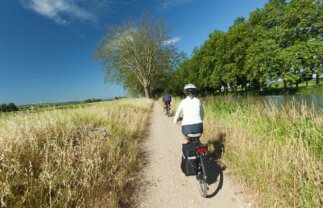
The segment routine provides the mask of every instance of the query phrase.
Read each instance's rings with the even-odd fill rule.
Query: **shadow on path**
[[[214,187],[211,189],[209,189],[209,191],[213,191],[212,193],[208,193],[207,198],[210,198],[215,196],[221,189],[223,185],[223,171],[221,165],[217,164],[219,163],[209,157],[205,160],[206,173],[207,177],[207,181],[209,188]]]
[[[222,163],[220,159],[221,159],[225,151],[225,146],[226,134],[224,133],[220,133],[217,137],[216,139],[212,139],[211,142],[209,142],[208,146],[210,150],[207,157],[205,159],[206,172],[208,185],[209,185],[209,191],[212,193],[208,193],[207,198],[211,198],[218,194],[218,193],[221,189],[223,185],[224,178],[223,176],[223,172],[226,168],[225,164]]]

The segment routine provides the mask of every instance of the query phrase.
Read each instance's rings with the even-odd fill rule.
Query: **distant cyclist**
[[[165,105],[165,112],[167,112],[167,108],[166,110],[167,107],[169,111],[172,99],[171,95],[167,92],[166,93],[163,98],[163,101]]]
[[[186,98],[182,100],[177,109],[177,110],[173,121],[175,125],[177,121],[181,112],[183,112],[182,131],[183,134],[185,138],[184,139],[184,143],[188,143],[188,139],[187,134],[192,134],[203,133],[203,125],[204,111],[203,106],[200,100],[196,97],[196,93],[197,87],[193,84],[187,84],[184,88],[184,93],[185,91]]]

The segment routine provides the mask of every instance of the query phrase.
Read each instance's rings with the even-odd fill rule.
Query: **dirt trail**
[[[146,190],[141,196],[139,206],[141,208],[148,208],[152,207],[157,208],[169,207],[180,208],[197,207],[202,208],[206,207],[219,208],[238,208],[251,207],[250,203],[246,202],[240,190],[234,186],[227,174],[227,170],[222,172],[220,167],[214,162],[208,162],[208,168],[210,172],[212,185],[210,187],[210,194],[209,198],[202,198],[199,193],[196,179],[194,176],[186,177],[181,171],[180,167],[181,149],[182,137],[180,125],[174,125],[172,122],[172,117],[169,118],[162,114],[162,107],[156,102],[153,109],[150,130],[150,135],[144,147],[148,152],[149,157],[148,161],[149,163],[145,169],[144,177],[148,182]]]

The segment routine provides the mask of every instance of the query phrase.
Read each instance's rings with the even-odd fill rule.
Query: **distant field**
[[[39,112],[25,112],[13,113],[0,117],[0,206],[9,207],[112,207],[127,206],[132,203],[133,187],[138,178],[137,174],[142,166],[140,151],[141,138],[145,133],[152,103],[149,99],[124,99],[122,100],[80,105],[63,106],[67,109],[43,109]]]
[[[22,111],[28,111],[32,110],[36,111],[39,110],[56,109],[63,109],[72,108],[85,107],[94,103],[104,102],[102,101],[96,101],[98,102],[92,101],[94,102],[74,102],[66,103],[48,104],[43,104],[31,105],[27,105],[19,106],[19,110]]]

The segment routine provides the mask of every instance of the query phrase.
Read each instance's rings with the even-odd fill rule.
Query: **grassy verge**
[[[311,109],[293,104],[284,108],[269,104],[262,104],[252,100],[238,101],[232,98],[217,97],[215,98],[209,98],[204,100],[206,112],[204,140],[216,140],[220,138],[224,140],[226,152],[223,158],[239,180],[258,196],[260,207],[320,207],[323,202],[323,116]]]
[[[322,94],[323,92],[323,78],[320,78],[320,82],[318,86],[316,84],[316,80],[314,79],[308,81],[308,85],[307,86],[305,82],[300,83],[297,89],[295,85],[293,87],[289,87],[286,89],[284,89],[283,84],[284,83],[277,84],[273,84],[275,85],[271,88],[268,88],[267,91],[266,91],[261,94],[268,95],[292,95],[294,94],[303,95]]]
[[[147,125],[150,110],[153,102],[146,99],[132,99],[98,103],[83,108],[54,110],[36,113],[20,113],[0,118],[0,207],[111,207],[128,206],[132,203],[133,185],[137,178],[137,174],[141,167],[140,144],[141,140],[137,138],[142,136]]]
[[[321,86],[310,86],[312,87],[301,86],[297,92],[296,93],[296,94],[305,95],[319,94],[323,94],[323,84],[319,85]]]

